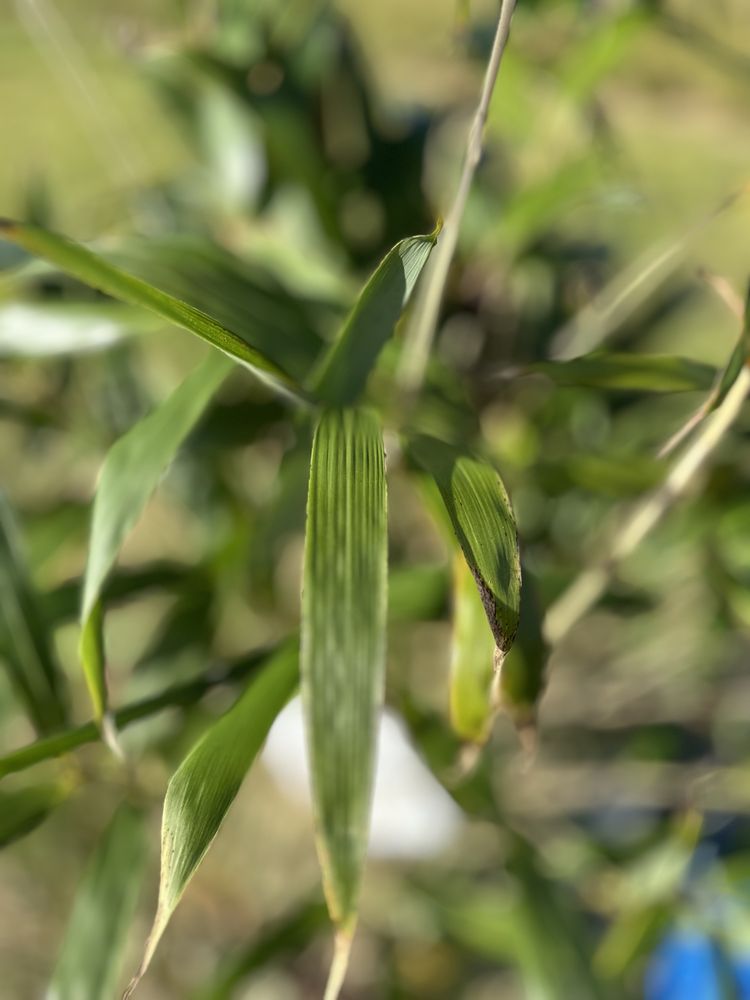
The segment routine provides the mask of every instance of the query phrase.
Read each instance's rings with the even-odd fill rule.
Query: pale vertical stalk
[[[641,501],[621,527],[612,548],[606,557],[584,571],[549,609],[545,618],[543,628],[545,639],[552,644],[560,641],[573,625],[583,617],[603,594],[615,565],[632,553],[668,510],[683,494],[695,476],[707,461],[739,414],[750,390],[750,371],[745,365],[721,405],[705,423],[701,432],[673,467],[664,482]]]
[[[690,246],[713,222],[734,205],[740,197],[750,192],[750,182],[746,182],[736,191],[721,200],[717,205],[697,219],[678,237],[666,243],[661,242],[646,251],[618,274],[583,308],[556,332],[552,340],[550,355],[554,360],[566,360],[594,350],[635,312],[644,301],[676,271]]]
[[[353,938],[353,932],[349,930],[341,930],[336,933],[334,941],[334,954],[324,994],[323,1000],[338,1000],[346,977]]]
[[[418,391],[422,383],[434,335],[448,272],[455,252],[461,223],[474,176],[482,155],[484,130],[492,97],[509,34],[512,16],[517,0],[502,0],[496,31],[479,101],[470,129],[461,174],[453,203],[446,217],[439,241],[428,265],[412,311],[412,318],[408,328],[398,373],[398,380],[401,388],[411,393]]]

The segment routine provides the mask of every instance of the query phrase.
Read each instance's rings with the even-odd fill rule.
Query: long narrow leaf
[[[678,392],[710,388],[717,373],[712,366],[683,357],[664,355],[639,355],[611,352],[600,352],[565,361],[541,361],[531,364],[525,371],[544,374],[559,385],[593,387],[613,390],[655,392]]]
[[[455,563],[454,607],[453,612],[453,643],[451,667],[450,712],[453,729],[463,739],[476,744],[484,744],[489,736],[496,708],[493,697],[494,663],[494,637],[487,627],[484,606],[465,559],[458,553]]]
[[[383,698],[387,598],[386,493],[382,433],[376,417],[365,410],[324,412],[316,429],[312,453],[308,497],[302,613],[301,662],[302,689],[311,766],[312,792],[318,850],[328,907],[338,931],[338,970],[332,970],[332,983],[344,973],[347,949],[355,925],[358,892],[366,853],[375,753],[377,714]],[[328,997],[336,997],[339,984],[329,985]]]
[[[107,697],[102,626],[102,590],[125,538],[136,522],[165,469],[229,372],[230,362],[220,355],[211,354],[159,407],[129,430],[111,449],[104,463],[94,504],[91,535],[82,602],[80,654],[96,717],[101,721],[107,709]]]
[[[136,905],[146,857],[146,844],[143,812],[126,805],[118,810],[95,852],[78,890],[70,920],[47,995],[47,1000],[101,1000],[115,996],[127,933]]]
[[[278,384],[291,393],[300,395],[299,389],[291,378],[278,366],[253,347],[238,332],[230,330],[209,315],[189,304],[124,271],[85,247],[59,235],[37,227],[5,219],[0,219],[0,237],[18,244],[30,253],[43,258],[80,281],[128,304],[141,307],[194,334],[248,367],[264,379]]]
[[[280,651],[251,682],[232,708],[213,724],[187,756],[170,781],[165,798],[162,826],[161,870],[157,911],[139,970],[125,993],[130,996],[148,967],[160,939],[186,887],[210,846],[274,720],[293,692],[298,680],[298,656],[295,648],[287,646]]]
[[[254,348],[296,379],[305,378],[320,354],[325,342],[317,331],[323,312],[320,304],[292,294],[262,268],[239,259],[206,239],[184,236],[151,238],[128,244],[106,257],[117,265],[209,315],[230,330],[241,331]]]
[[[711,400],[711,410],[717,408],[723,401],[738,376],[743,365],[747,363],[750,358],[750,288],[749,286],[746,295],[741,332],[737,342],[718,381],[715,398]]]
[[[381,350],[389,338],[437,239],[436,232],[429,235],[414,236],[401,241],[391,249],[366,284],[354,308],[328,352],[324,357],[313,381],[313,393],[328,406],[345,407],[356,402],[364,388]]]
[[[745,364],[750,360],[750,286],[746,298],[741,332],[726,364],[716,378],[712,390],[702,404],[688,419],[677,432],[672,435],[660,450],[659,457],[664,457],[670,453],[712,412],[721,405]]]
[[[409,440],[408,447],[417,464],[433,478],[441,496],[454,531],[477,585],[500,658],[506,654],[512,645],[518,626],[520,609],[521,571],[515,522],[507,493],[496,471],[487,463],[460,449],[431,437],[420,435]]]
[[[542,619],[533,576],[524,568],[524,583],[521,597],[519,629],[514,644],[503,662],[500,677],[500,703],[513,722],[522,740],[528,747],[535,737],[537,706],[546,685],[549,650],[542,634]]]
[[[55,657],[47,625],[39,605],[39,601],[28,575],[17,524],[5,497],[0,492],[0,657],[7,665],[12,683],[29,717],[38,733],[44,734],[65,726],[68,716],[66,690],[64,677]]]
[[[59,805],[66,799],[72,789],[72,783],[67,780],[56,783],[37,784],[6,792],[0,790],[0,848],[5,846],[33,831]]]

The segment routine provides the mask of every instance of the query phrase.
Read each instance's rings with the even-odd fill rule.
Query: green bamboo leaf
[[[81,245],[41,228],[5,219],[0,219],[0,237],[15,243],[34,255],[41,257],[82,282],[130,305],[142,307],[168,321],[194,334],[252,370],[260,377],[294,395],[301,395],[299,388],[283,370],[254,347],[242,336],[226,327],[199,309],[123,270]]]
[[[232,1000],[238,996],[238,990],[246,980],[275,961],[300,954],[327,924],[326,908],[320,900],[303,904],[300,908],[275,923],[250,942],[233,957],[224,963],[208,984],[191,995],[190,1000]]]
[[[250,683],[231,709],[212,725],[191,751],[170,780],[165,798],[162,824],[161,871],[157,910],[141,964],[125,995],[131,996],[148,967],[161,937],[187,885],[212,843],[234,799],[274,720],[295,689],[298,679],[298,656],[296,647],[288,645],[279,651]]]
[[[124,540],[138,519],[164,471],[228,374],[231,363],[221,355],[211,353],[201,365],[158,407],[129,430],[110,450],[103,466],[94,503],[88,560],[85,577],[81,614],[80,656],[97,720],[104,720],[107,710],[107,696],[103,634],[102,590]]]
[[[210,691],[218,685],[234,685],[259,671],[271,655],[269,650],[258,650],[237,659],[220,673],[209,672],[182,684],[171,686],[154,695],[127,704],[113,712],[113,724],[117,730],[171,708],[190,706],[198,702]],[[64,755],[84,745],[97,742],[102,735],[95,722],[91,721],[80,726],[43,738],[0,757],[0,778],[26,769],[40,762]]]
[[[47,783],[33,785],[11,791],[0,791],[0,847],[4,847],[28,834],[41,824],[50,813],[67,798],[73,787],[71,781],[61,781],[57,783]]]
[[[335,998],[341,986],[356,918],[357,899],[367,846],[378,713],[383,698],[387,586],[387,541],[385,476],[382,434],[377,418],[366,410],[324,412],[317,426],[312,451],[308,497],[303,586],[301,652],[302,692],[311,765],[312,794],[318,852],[327,904],[337,930],[337,949],[326,998]]]
[[[317,398],[332,407],[345,407],[354,403],[364,390],[368,378],[383,347],[389,338],[437,239],[437,230],[432,234],[411,237],[403,240],[390,250],[364,287],[355,306],[329,350],[324,356],[312,381],[312,388]]]
[[[524,584],[521,595],[519,628],[514,644],[502,664],[499,681],[500,706],[508,713],[524,743],[531,747],[535,738],[537,706],[546,685],[549,650],[542,633],[542,619],[533,576],[524,568],[523,576]]]
[[[712,410],[718,407],[723,401],[740,372],[743,366],[750,358],[750,286],[746,298],[742,331],[719,380],[716,395],[711,404]]]
[[[79,886],[70,920],[47,995],[47,1000],[101,1000],[115,996],[127,933],[136,906],[146,858],[146,844],[143,812],[125,804],[119,808],[97,848]]]
[[[484,606],[465,559],[459,555],[455,560],[454,583],[453,642],[450,689],[450,712],[453,729],[464,740],[481,745],[488,739],[496,712],[496,698],[493,692],[495,675],[494,660],[495,643],[493,634],[488,630]]]
[[[682,357],[665,355],[639,355],[611,352],[602,352],[564,361],[538,361],[528,366],[525,371],[544,374],[559,385],[598,388],[614,390],[652,392],[677,392],[709,389],[716,376],[716,370],[712,366]]]
[[[707,416],[721,405],[745,364],[750,363],[750,286],[748,286],[741,333],[725,367],[715,379],[711,391],[701,405],[688,419],[665,443],[660,450],[659,457],[664,457],[672,452]]]
[[[264,268],[237,258],[222,248],[203,238],[181,235],[152,238],[128,243],[115,252],[106,254],[108,260],[212,317],[229,330],[241,331],[255,349],[296,379],[305,378],[320,355],[325,343],[317,328],[322,325],[325,304],[292,294]]]
[[[487,463],[454,446],[425,435],[416,435],[407,442],[408,451],[419,466],[432,477],[439,491],[454,532],[477,585],[498,652],[496,656],[498,666],[512,645],[518,626],[520,609],[521,575],[516,526],[508,495],[496,471]]]
[[[46,620],[41,610],[38,597],[30,581],[17,524],[5,497],[0,492],[0,658],[5,661],[14,688],[37,732],[42,735],[63,727],[68,721],[68,711],[65,680],[55,656]]]

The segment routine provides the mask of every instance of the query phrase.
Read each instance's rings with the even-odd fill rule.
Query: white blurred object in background
[[[380,726],[369,850],[371,855],[383,858],[422,858],[436,854],[450,846],[462,823],[461,811],[431,774],[409,743],[402,724],[392,713],[384,711]],[[303,725],[301,700],[297,697],[291,702],[278,717],[270,732],[263,755],[263,762],[285,793],[310,803],[309,772]]]

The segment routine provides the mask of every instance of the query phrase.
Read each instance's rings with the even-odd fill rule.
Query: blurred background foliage
[[[750,996],[750,769],[750,682],[745,671],[750,642],[750,422],[745,415],[698,486],[618,570],[605,597],[553,650],[533,760],[523,753],[511,721],[501,718],[476,770],[460,778],[448,722],[451,556],[398,462],[390,473],[392,597],[388,699],[408,724],[412,742],[462,809],[454,815],[424,774],[398,798],[399,762],[379,776],[381,807],[403,821],[394,846],[370,862],[347,996],[353,998],[704,998]],[[4,0],[0,4],[0,209],[96,244],[135,271],[233,325],[250,323],[295,375],[304,375],[373,265],[398,238],[430,229],[449,202],[494,26],[496,3],[447,0],[319,3],[301,0]],[[441,436],[482,444],[501,469],[515,504],[526,572],[544,609],[598,552],[609,513],[663,478],[656,451],[703,399],[703,392],[576,376],[533,365],[606,347],[629,353],[669,353],[720,368],[738,337],[739,321],[715,293],[717,275],[741,296],[748,279],[750,10],[745,0],[520,0],[487,131],[487,147],[470,200],[420,411],[420,421]],[[184,335],[91,292],[4,244],[0,248],[0,480],[8,502],[3,511],[0,751],[7,752],[89,710],[76,658],[78,592],[96,472],[111,443],[179,383],[206,351]],[[296,626],[309,441],[305,425],[255,382],[236,372],[179,455],[129,541],[109,590],[108,634],[113,702],[118,705],[191,679],[277,641]],[[294,752],[283,732],[243,787],[234,811],[180,907],[140,994],[147,998],[304,998],[320,996],[329,943],[319,895],[308,811],[279,763]],[[3,781],[0,819],[0,978],[4,997],[40,997],[57,963],[78,882],[130,781],[102,747]],[[128,938],[126,968],[133,969],[153,910],[159,807],[166,781],[207,721],[233,700],[229,685],[189,707],[174,709],[127,729],[126,744],[138,760],[138,798],[148,809],[151,880],[137,903]],[[399,412],[390,378],[398,346],[387,352],[372,390],[381,407]],[[450,832],[405,851],[397,839],[445,812]],[[12,595],[19,595],[32,646],[14,644]],[[104,843],[132,865],[133,843],[120,832]],[[43,693],[23,681],[32,655]]]

